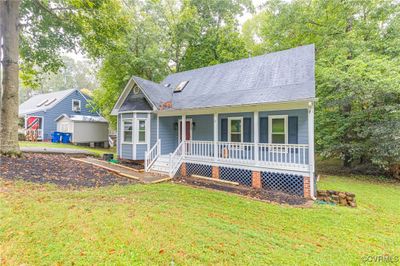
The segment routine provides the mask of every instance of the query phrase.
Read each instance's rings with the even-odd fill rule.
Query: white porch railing
[[[185,158],[198,160],[201,161],[211,161],[223,163],[238,164],[251,166],[284,168],[295,170],[305,170],[309,169],[308,156],[309,146],[304,144],[258,144],[258,149],[256,149],[256,144],[252,143],[222,142],[217,142],[217,149],[214,149],[214,141],[192,141],[186,141],[186,147]],[[218,154],[214,154],[216,150]]]
[[[161,141],[159,138],[156,143],[154,145],[150,150],[145,152],[145,161],[144,159],[145,167],[145,171],[148,172],[153,163],[154,163],[159,156],[161,151]]]
[[[169,176],[172,177],[173,177],[178,170],[180,166],[184,156],[184,145],[185,141],[182,141],[178,146],[174,152],[170,154],[169,163]]]

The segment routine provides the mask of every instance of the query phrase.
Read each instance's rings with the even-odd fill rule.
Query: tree
[[[139,3],[135,1],[125,3],[125,9],[130,19],[129,28],[124,40],[117,44],[116,48],[108,53],[104,58],[98,76],[100,83],[100,88],[94,92],[94,103],[115,126],[115,118],[109,115],[122,90],[132,75],[136,75],[154,81],[161,81],[168,73],[201,67],[247,57],[248,54],[238,29],[237,17],[247,8],[251,10],[251,2],[247,0],[215,0],[211,1],[169,0],[154,1],[146,0]]]
[[[243,14],[246,9],[252,12],[253,8],[251,1],[243,0],[226,0],[222,1],[212,0],[198,0],[186,2],[193,7],[196,15],[195,20],[197,25],[197,29],[188,40],[188,46],[185,54],[182,59],[181,66],[182,70],[187,70],[217,64],[248,57],[249,53],[246,49],[245,44],[239,32],[237,17]]]
[[[19,0],[0,1],[0,12],[1,22],[0,35],[3,39],[2,54],[3,54],[2,65],[2,93],[0,92],[1,97],[0,134],[0,153],[19,153],[18,142],[18,88],[19,81],[18,78],[18,62],[19,58],[18,47],[19,34],[18,36],[19,18],[18,14],[20,2]]]
[[[356,164],[372,163],[386,170],[390,165],[400,161],[399,138],[400,127],[399,122],[400,87],[397,81],[400,77],[399,53],[400,27],[399,2],[386,0],[362,1],[345,1],[323,0],[308,1],[298,0],[293,2],[277,1],[270,1],[258,16],[256,22],[250,21],[259,28],[250,32],[258,34],[259,43],[249,46],[258,48],[256,53],[260,52],[260,46],[266,51],[275,51],[311,43],[316,44],[316,76],[317,82],[316,137],[317,151],[325,157],[341,157],[346,167]]]
[[[17,132],[18,112],[18,78],[19,74],[18,55],[20,55],[21,67],[25,84],[33,81],[28,79],[34,77],[41,72],[56,72],[63,65],[60,55],[62,51],[74,50],[81,48],[92,58],[100,58],[107,51],[113,49],[115,42],[124,31],[125,19],[119,0],[104,0],[82,1],[69,0],[65,1],[52,0],[44,2],[37,0],[7,0],[2,2],[1,16],[2,26],[2,33],[4,41],[3,48],[4,59],[3,63],[3,91],[1,115],[0,153],[11,153],[18,152]]]
[[[50,72],[41,73],[41,71],[37,71],[40,73],[32,73],[22,72],[20,76],[33,74],[33,77],[21,77],[22,83],[20,87],[20,102],[23,102],[30,98],[33,94],[65,90],[74,88],[75,89],[81,89],[85,88],[92,91],[98,86],[96,78],[96,74],[98,69],[97,65],[90,62],[90,60],[74,60],[73,58],[62,56],[63,65],[56,73]]]

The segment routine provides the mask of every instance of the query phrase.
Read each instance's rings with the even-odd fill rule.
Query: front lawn
[[[177,265],[208,264],[260,265],[265,264],[339,265],[360,264],[363,256],[400,255],[400,184],[374,183],[363,179],[330,177],[321,181],[319,187],[323,189],[335,189],[355,192],[359,208],[336,207],[324,205],[315,205],[311,208],[298,208],[262,202],[226,193],[168,183],[153,185],[131,185],[79,190],[68,190],[48,185],[38,185],[22,182],[0,181],[0,261],[8,265],[28,264],[33,265],[75,264],[142,265],[170,265],[172,261]]]
[[[87,146],[81,146],[70,144],[57,143],[47,142],[38,142],[20,141],[19,143],[20,147],[37,147],[54,148],[58,148],[75,149],[84,150],[92,153],[98,156],[102,156],[105,153],[113,153],[115,157],[116,150],[116,147],[106,149],[104,148],[91,148]]]

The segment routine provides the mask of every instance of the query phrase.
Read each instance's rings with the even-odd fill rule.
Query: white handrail
[[[175,153],[171,153],[169,159],[169,176],[172,177],[173,177],[178,170],[184,156],[183,151],[183,146],[185,142],[186,141],[181,141],[180,143],[174,152]]]
[[[302,170],[307,169],[309,165],[308,159],[309,145],[305,144],[278,144],[260,143],[256,146],[254,143],[244,142],[240,143],[236,142],[216,142],[217,148],[217,153],[214,157],[214,141],[195,141],[191,140],[187,141],[185,155],[188,159],[209,161],[215,159],[221,163],[225,162],[235,164],[253,165],[256,164],[259,166],[274,166],[283,168],[287,167]],[[255,152],[258,152],[258,160],[256,160]]]
[[[153,164],[159,156],[160,155],[161,147],[161,141],[159,138],[156,143],[154,145],[150,150],[145,152],[145,161],[144,159],[145,167],[145,171],[148,172]]]

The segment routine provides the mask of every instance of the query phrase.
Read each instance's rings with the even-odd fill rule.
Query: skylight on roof
[[[37,107],[40,107],[48,101],[48,99],[46,99],[44,100],[38,104],[37,103]]]
[[[45,106],[48,106],[57,100],[58,99],[54,98],[53,99],[46,103],[45,102]]]
[[[176,87],[174,91],[175,92],[181,92],[185,87],[188,83],[190,81],[183,81],[179,83]]]

